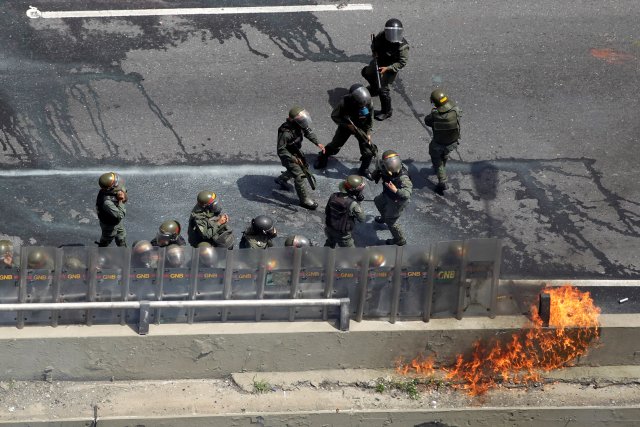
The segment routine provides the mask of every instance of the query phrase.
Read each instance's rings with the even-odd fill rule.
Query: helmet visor
[[[168,252],[166,257],[168,262],[169,266],[174,267],[178,267],[182,265],[184,258],[184,253],[182,249],[175,248]]]
[[[160,247],[163,247],[169,245],[174,237],[174,235],[173,234],[163,233],[159,232],[156,237],[157,242]]]
[[[383,164],[385,169],[389,175],[396,175],[400,172],[402,167],[402,163],[399,157],[400,156],[394,155],[383,160]]]
[[[402,41],[403,35],[403,29],[398,27],[385,27],[385,36],[386,40],[392,43],[399,43]]]
[[[303,110],[293,119],[295,123],[297,123],[302,129],[306,129],[311,126],[312,122],[310,115],[306,110]]]

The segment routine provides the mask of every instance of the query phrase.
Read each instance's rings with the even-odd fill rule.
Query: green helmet
[[[290,109],[288,114],[290,119],[294,119],[297,116],[303,111],[304,111],[304,108],[300,106],[294,106],[294,107]]]
[[[432,91],[430,96],[430,100],[438,110],[442,112],[447,111],[454,106],[452,99],[451,101],[442,89],[436,89]]]
[[[299,125],[302,129],[306,129],[310,127],[312,122],[310,115],[304,108],[299,106],[294,106],[289,112],[289,120],[294,122]]]
[[[184,251],[184,247],[180,246],[176,244],[172,244],[167,247],[166,252],[166,257],[167,267],[172,268],[177,268],[181,267],[183,263],[185,258]]]
[[[365,186],[365,182],[363,178],[359,175],[349,175],[339,186],[340,191],[345,192],[349,194],[355,194],[360,193],[364,190]]]
[[[306,247],[310,246],[310,242],[305,236],[299,235],[291,235],[286,238],[285,243],[284,243],[286,247],[295,247],[297,248]]]
[[[215,267],[217,259],[217,255],[215,250],[211,244],[207,242],[202,242],[198,244],[199,260],[200,264],[210,268]]]
[[[160,225],[159,229],[159,233],[175,238],[180,234],[181,228],[180,223],[175,220],[166,220]]]
[[[208,190],[205,190],[198,193],[197,198],[197,202],[199,206],[217,215],[221,214],[221,209],[218,204],[218,199],[216,193]]]
[[[65,268],[69,269],[70,270],[79,270],[86,269],[86,266],[78,257],[72,256],[66,258],[64,264]]]
[[[383,253],[378,252],[374,252],[370,254],[369,259],[369,267],[371,268],[384,267],[386,263],[386,258]]]
[[[44,250],[37,249],[30,252],[27,260],[28,268],[33,269],[45,269],[50,259],[48,255]]]
[[[105,173],[100,176],[99,181],[99,185],[102,189],[107,190],[112,189],[116,187],[121,184],[121,179],[119,175],[114,172],[108,172],[110,173]]]
[[[143,267],[148,268],[152,267],[157,260],[158,254],[154,252],[153,247],[149,241],[145,240],[140,240],[133,245],[132,251],[134,262],[134,267]]]
[[[0,256],[1,256],[6,253],[13,253],[13,243],[9,240],[0,240]]]

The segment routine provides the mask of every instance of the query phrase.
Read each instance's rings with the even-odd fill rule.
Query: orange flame
[[[453,366],[443,369],[454,387],[464,389],[472,395],[479,395],[502,382],[522,383],[526,384],[541,380],[540,373],[565,366],[575,359],[585,354],[590,344],[599,337],[598,317],[601,310],[595,306],[589,292],[583,292],[568,285],[558,288],[547,288],[543,292],[551,295],[551,304],[549,328],[544,328],[536,306],[531,308],[532,316],[532,324],[527,328],[513,334],[507,342],[495,339],[487,343],[476,341],[473,345],[473,351],[469,356],[458,355]],[[414,373],[425,373],[413,367],[415,359],[409,364],[397,363],[396,371],[401,374]]]
[[[421,354],[406,364],[401,358],[396,361],[396,373],[403,375],[407,375],[410,373],[420,375],[432,375],[435,371],[434,365],[435,361],[433,357],[426,358]]]

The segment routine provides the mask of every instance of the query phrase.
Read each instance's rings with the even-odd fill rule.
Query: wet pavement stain
[[[591,48],[589,52],[592,57],[602,60],[610,64],[619,64],[627,62],[634,59],[635,57],[628,53],[620,51],[615,50],[611,48]]]

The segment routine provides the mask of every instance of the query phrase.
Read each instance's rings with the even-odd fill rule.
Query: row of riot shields
[[[224,300],[350,298],[351,317],[355,319],[386,319],[394,323],[397,319],[420,319],[427,321],[431,318],[495,315],[502,242],[497,239],[474,239],[462,241],[439,242],[429,246],[346,248],[331,249],[326,247],[250,249],[201,249],[185,247],[177,257],[174,249],[156,248],[140,257],[127,248],[45,247],[23,247],[15,265],[0,269],[0,303],[79,302],[91,301]],[[185,323],[213,321],[270,321],[323,320],[338,317],[339,307],[261,307],[199,308],[165,308],[152,310],[150,322],[159,323]],[[138,322],[139,309],[99,310],[78,310],[0,312],[0,324],[26,325],[35,324],[134,324]]]

